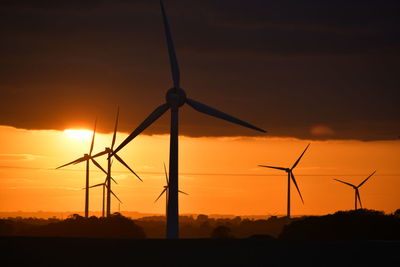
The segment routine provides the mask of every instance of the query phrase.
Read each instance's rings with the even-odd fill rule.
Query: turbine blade
[[[128,164],[124,162],[122,158],[121,158],[116,154],[114,154],[114,157],[122,164],[134,174],[139,180],[143,182],[141,178],[127,165]]]
[[[354,185],[347,182],[342,181],[338,179],[333,179],[344,184],[351,186],[351,187],[356,188]]]
[[[122,202],[112,190],[110,190],[111,194],[122,204]]]
[[[178,192],[186,195],[190,195],[189,194],[180,190],[178,190]]]
[[[157,202],[160,197],[166,192],[167,188],[164,188],[164,189],[157,198],[154,202],[154,203]]]
[[[118,184],[116,180],[112,177],[109,178],[116,184]]]
[[[117,111],[116,121],[115,125],[113,137],[111,146],[111,150],[113,150],[114,144],[115,146],[116,136],[117,131],[119,116],[119,108],[118,106]]]
[[[164,161],[164,169],[165,173],[166,181],[167,186],[169,186],[169,180],[166,168],[165,163]]]
[[[91,159],[91,160],[93,163],[95,165],[107,175],[109,174],[101,167],[101,166],[97,161],[92,158]]]
[[[126,145],[149,126],[162,115],[169,109],[169,105],[167,104],[163,104],[158,107],[140,124],[123,142],[118,146],[116,150],[114,150],[110,156],[110,157],[114,155],[121,149]]]
[[[100,152],[92,156],[91,157],[91,158],[95,158],[103,155],[108,153],[106,150],[101,152]]]
[[[89,186],[89,188],[92,188],[100,186],[105,186],[105,184],[103,183],[99,183],[101,184],[92,185],[94,186]]]
[[[361,210],[363,208],[362,205],[362,204],[359,192],[358,187],[356,190],[356,194],[359,202],[360,204]]]
[[[81,157],[78,161],[73,164],[75,165],[82,162],[86,161],[88,159],[85,157]]]
[[[251,129],[266,133],[266,131],[250,124],[246,122],[236,118],[232,116],[217,110],[211,107],[201,103],[192,99],[187,98],[186,103],[192,107],[194,109],[205,114],[225,120],[233,123],[238,124]]]
[[[287,168],[279,167],[270,166],[264,165],[258,165],[259,167],[263,167],[275,169],[287,171]]]
[[[361,187],[366,181],[374,175],[376,171],[375,171],[371,174],[363,181],[357,186],[357,188]]]
[[[298,192],[303,204],[304,204],[304,200],[303,199],[300,191],[294,176],[292,172],[290,172],[292,180]]]
[[[60,166],[55,169],[59,169],[69,165],[74,165],[81,162],[85,160],[84,157],[80,157],[82,158],[77,159],[66,164]]]
[[[170,29],[169,24],[164,7],[163,2],[160,0],[160,4],[163,18],[164,29],[165,31],[165,35],[167,43],[170,62],[171,71],[173,82],[175,88],[180,88],[180,72],[176,55],[174,46]]]
[[[292,168],[291,167],[292,171],[297,165],[303,156],[306,151],[310,145],[309,143],[303,152],[294,164]]]
[[[97,123],[97,119],[96,117],[95,124],[93,132],[91,145],[89,154],[90,156],[93,150],[95,137]]]

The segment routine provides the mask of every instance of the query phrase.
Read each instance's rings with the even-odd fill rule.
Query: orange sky
[[[274,137],[256,138],[249,137],[237,138],[196,138],[180,137],[180,189],[190,194],[180,196],[180,213],[233,214],[241,215],[270,214],[286,214],[286,174],[280,171],[257,167],[258,163],[286,167],[291,166],[309,142],[311,146],[294,172],[306,205],[301,204],[300,199],[292,185],[292,214],[324,214],[353,208],[353,189],[332,180],[334,178],[340,178],[351,183],[358,184],[373,171],[377,169],[377,174],[361,187],[360,192],[364,207],[391,212],[400,207],[400,197],[398,190],[400,183],[400,141],[313,141]],[[82,139],[72,137],[64,131],[30,131],[0,126],[0,137],[3,141],[0,150],[0,211],[82,211],[84,207],[84,196],[85,164],[54,170],[58,166],[80,157],[90,149],[90,135]],[[127,171],[118,163],[114,164],[114,178],[119,182],[113,189],[123,202],[121,210],[157,213],[164,213],[165,205],[165,197],[154,203],[164,184],[163,161],[168,163],[169,143],[169,135],[140,135],[118,154],[144,179],[143,184]],[[90,192],[90,211],[101,211],[101,188],[95,188]],[[103,149],[111,144],[111,134],[96,134],[95,152]],[[104,175],[91,166],[91,184],[103,182]],[[118,133],[117,145],[125,138],[126,134]],[[106,161],[104,157],[98,161],[106,168]],[[119,208],[115,200],[112,206],[114,212]]]

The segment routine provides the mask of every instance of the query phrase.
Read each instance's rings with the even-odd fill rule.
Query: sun
[[[80,140],[89,139],[92,137],[92,131],[84,129],[68,129],[64,130],[64,132],[66,135],[72,139]]]

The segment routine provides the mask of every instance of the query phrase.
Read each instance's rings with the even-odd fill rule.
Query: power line
[[[266,176],[287,176],[284,174],[266,174],[244,173],[209,173],[183,172],[179,175],[196,176],[219,176],[217,175],[224,176],[257,176],[261,177]],[[0,166],[0,169],[21,169],[36,170],[55,171],[55,168],[32,167],[16,166],[6,166],[2,165],[4,166]],[[364,176],[368,174],[295,174],[298,176]],[[164,172],[148,171],[137,171],[142,174],[157,175],[164,175]],[[66,169],[58,170],[56,171],[63,171],[80,172],[83,170],[64,168]],[[377,174],[377,176],[400,176],[400,174],[395,173],[393,174]],[[131,173],[128,171],[121,171],[115,170],[114,173]],[[90,171],[98,172],[102,172],[101,170],[94,169]]]

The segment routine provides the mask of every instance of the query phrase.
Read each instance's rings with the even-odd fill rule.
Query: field
[[[0,248],[3,255],[2,266],[157,266],[300,266],[391,266],[395,266],[399,263],[400,241],[300,241],[253,239],[192,239],[172,240],[150,239],[136,240],[130,239],[73,238],[16,237],[0,237]]]

